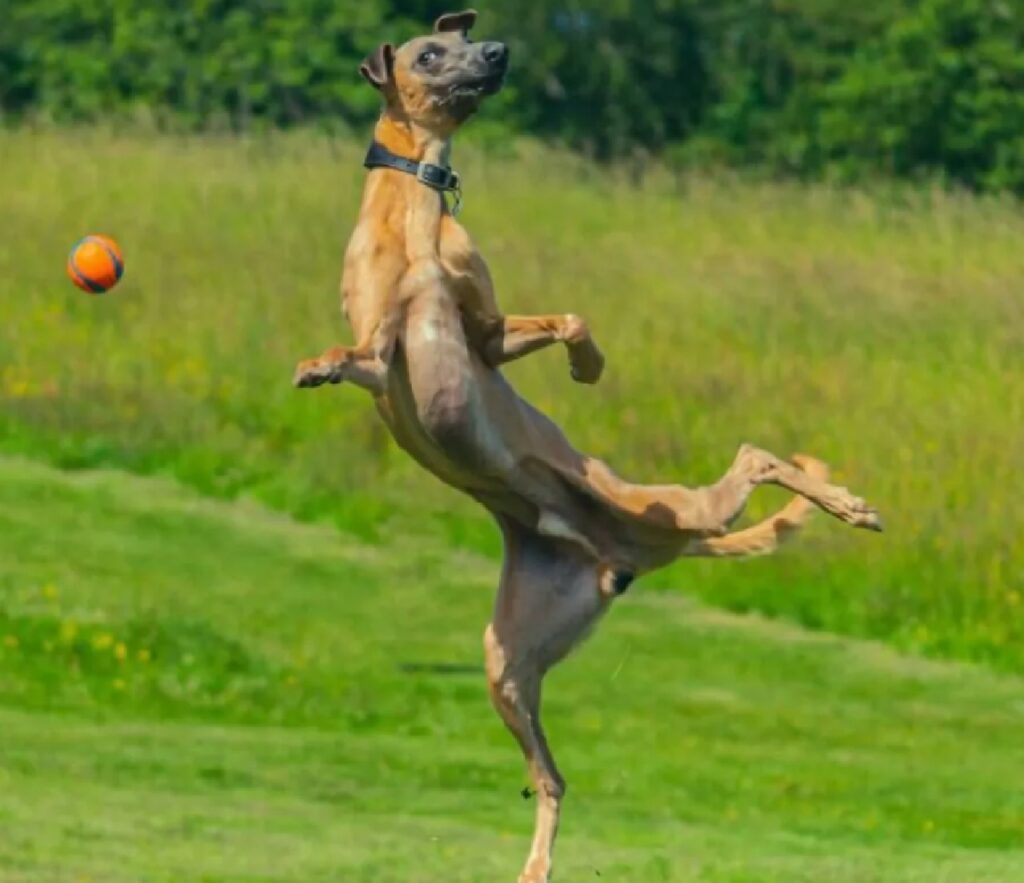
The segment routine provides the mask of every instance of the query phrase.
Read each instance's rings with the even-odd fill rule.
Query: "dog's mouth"
[[[506,71],[504,70],[490,75],[482,79],[479,84],[481,94],[487,96],[495,94],[501,90],[505,83],[506,75]]]
[[[464,80],[454,84],[450,89],[445,99],[445,103],[456,103],[469,100],[478,99],[493,95],[500,91],[504,85],[506,72],[500,71],[482,76]]]

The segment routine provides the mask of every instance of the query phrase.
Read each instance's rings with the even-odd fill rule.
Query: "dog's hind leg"
[[[519,883],[548,883],[551,873],[553,848],[558,828],[561,805],[566,786],[556,767],[540,723],[540,673],[527,666],[505,665],[502,646],[493,626],[488,629],[485,638],[490,696],[495,708],[520,745],[527,762],[530,778],[538,802],[534,835],[530,853]]]
[[[608,595],[601,592],[601,567],[571,543],[543,537],[514,523],[502,523],[505,540],[505,564],[493,620],[485,632],[486,665],[489,689],[493,705],[522,748],[538,803],[532,847],[519,883],[548,883],[551,875],[552,856],[566,784],[558,770],[540,722],[541,681],[548,668],[566,655],[594,624],[608,604]]]
[[[830,484],[820,477],[820,471],[801,468],[801,464],[809,459],[798,456],[790,463],[750,445],[742,445],[731,467],[716,483],[703,487],[691,488],[675,485],[637,485],[623,480],[597,459],[585,459],[582,466],[583,478],[596,496],[607,500],[625,514],[658,528],[691,531],[709,536],[724,533],[742,512],[752,492],[761,484],[775,484],[793,491],[840,520],[855,527],[880,530],[881,524],[876,510],[844,488]]]
[[[862,499],[851,494],[846,488],[830,484],[818,478],[811,472],[780,459],[774,455],[750,445],[742,445],[732,469],[755,485],[773,484],[783,487],[805,498],[834,517],[855,527],[879,531],[883,528],[877,511]]]

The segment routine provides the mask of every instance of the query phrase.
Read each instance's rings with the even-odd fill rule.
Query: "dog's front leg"
[[[539,316],[505,316],[487,337],[484,346],[484,358],[494,367],[520,358],[557,342],[563,342],[568,350],[572,377],[579,382],[591,384],[598,381],[604,369],[604,357],[594,341],[584,320],[573,314]]]
[[[385,393],[388,366],[377,349],[337,346],[327,350],[318,358],[304,360],[299,363],[294,374],[293,383],[297,388],[314,388],[327,383],[336,384],[349,381],[366,390],[376,397]]]

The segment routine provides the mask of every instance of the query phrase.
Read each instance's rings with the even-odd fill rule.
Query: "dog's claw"
[[[599,374],[589,373],[573,366],[570,371],[571,376],[573,380],[579,383],[590,385],[596,384],[599,379]]]
[[[325,374],[324,367],[319,360],[306,360],[298,364],[293,377],[293,386],[297,388],[314,388],[321,385],[329,379],[329,375]]]
[[[882,533],[883,527],[879,513],[876,509],[860,498],[853,498],[853,504],[850,508],[849,522],[856,527]]]
[[[854,527],[882,533],[883,525],[878,510],[862,499],[851,494],[846,488],[837,487],[832,501],[833,505],[828,507],[832,514]]]
[[[877,510],[869,508],[864,514],[861,520],[856,526],[869,530],[880,533],[884,532],[884,524]]]

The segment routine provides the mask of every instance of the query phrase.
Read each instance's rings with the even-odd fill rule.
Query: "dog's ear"
[[[384,43],[366,57],[360,66],[359,70],[362,76],[372,85],[379,90],[384,88],[391,79],[392,75],[395,49],[391,43]]]
[[[465,35],[473,26],[477,18],[477,14],[476,10],[470,9],[461,12],[445,14],[439,17],[435,23],[434,28],[435,33],[441,33],[461,31]]]

